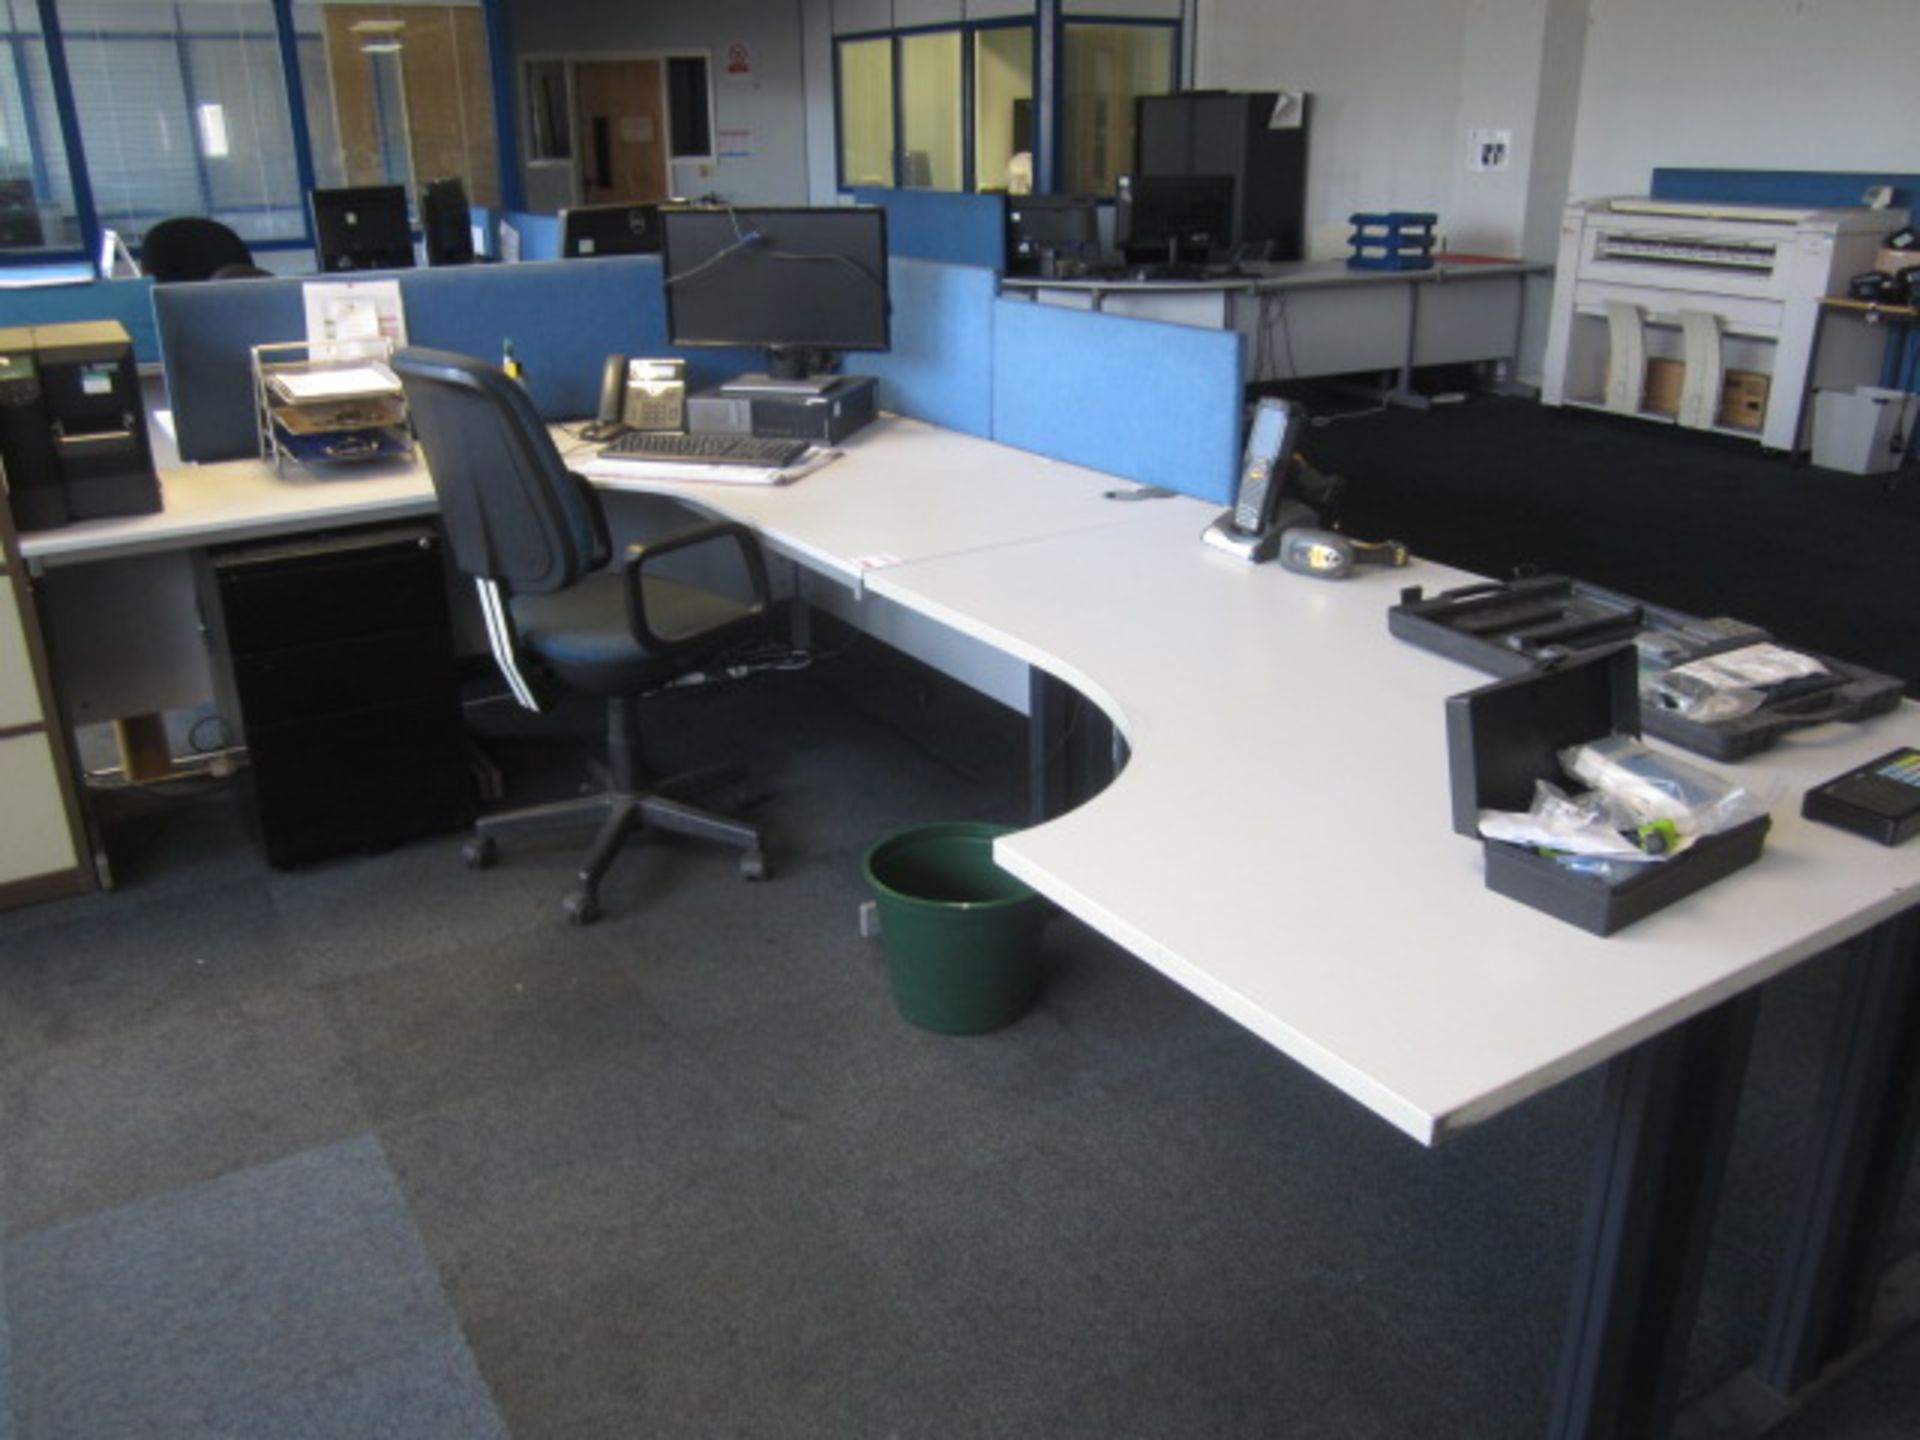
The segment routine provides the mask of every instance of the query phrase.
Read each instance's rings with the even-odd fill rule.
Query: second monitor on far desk
[[[406,190],[398,185],[314,189],[308,193],[317,259],[322,272],[412,268],[415,258]]]

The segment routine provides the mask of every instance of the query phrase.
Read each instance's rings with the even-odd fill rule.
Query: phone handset
[[[1202,536],[1204,542],[1254,562],[1271,559],[1277,551],[1280,532],[1293,525],[1318,523],[1316,512],[1299,501],[1286,499],[1286,479],[1307,413],[1295,402],[1265,397],[1258,402],[1246,444],[1233,508],[1218,518]]]
[[[627,427],[623,419],[623,413],[628,371],[628,357],[622,354],[609,354],[605,360],[594,420],[580,431],[582,439],[595,442],[610,440],[622,433]]]

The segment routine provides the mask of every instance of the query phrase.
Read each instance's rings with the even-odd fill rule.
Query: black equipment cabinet
[[[1233,244],[1254,249],[1269,241],[1268,260],[1298,260],[1304,253],[1304,214],[1310,96],[1303,94],[1291,97],[1299,107],[1298,124],[1276,129],[1270,123],[1280,98],[1278,92],[1191,92],[1139,98],[1136,102],[1136,173],[1146,175],[1230,175],[1235,181]]]
[[[271,864],[282,866],[390,846],[409,838],[465,828],[476,814],[475,786],[468,766],[440,535],[430,524],[406,524],[214,550],[200,568],[201,604],[222,718],[249,750],[244,775],[250,820]]]

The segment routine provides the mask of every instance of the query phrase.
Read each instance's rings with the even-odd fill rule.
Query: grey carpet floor
[[[745,758],[755,787],[740,795],[772,835],[773,880],[746,885],[728,857],[682,842],[648,843],[616,866],[599,926],[568,929],[557,912],[580,838],[520,842],[487,873],[464,870],[455,836],[281,873],[257,858],[229,785],[199,781],[105,796],[119,889],[0,917],[0,1440],[323,1440],[647,1437],[1474,1437],[1535,1436],[1547,1403],[1599,1089],[1586,1075],[1428,1152],[1077,924],[1051,923],[1042,1003],[1009,1030],[960,1040],[914,1030],[892,1011],[881,949],[856,935],[863,849],[892,830],[931,819],[1018,819],[1025,753],[1017,719],[870,645],[808,670],[648,702],[663,762]],[[1823,960],[1787,976],[1765,1003],[1693,1353],[1691,1389],[1724,1380],[1749,1357],[1762,1322],[1831,1005],[1835,965]],[[1790,1440],[1920,1434],[1913,1340],[1878,1358],[1779,1432]],[[494,719],[493,750],[522,789],[556,786],[555,744]],[[1901,1243],[1920,1240],[1910,1192]]]

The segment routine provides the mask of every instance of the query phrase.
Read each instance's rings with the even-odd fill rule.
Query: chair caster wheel
[[[739,872],[743,878],[753,882],[766,879],[769,872],[763,851],[756,849],[742,853],[739,863]]]
[[[495,840],[489,835],[468,840],[462,847],[462,857],[469,869],[489,869],[497,860],[497,849]]]
[[[600,911],[596,898],[584,892],[575,891],[562,900],[562,909],[569,923],[578,926],[590,924],[599,919]]]

